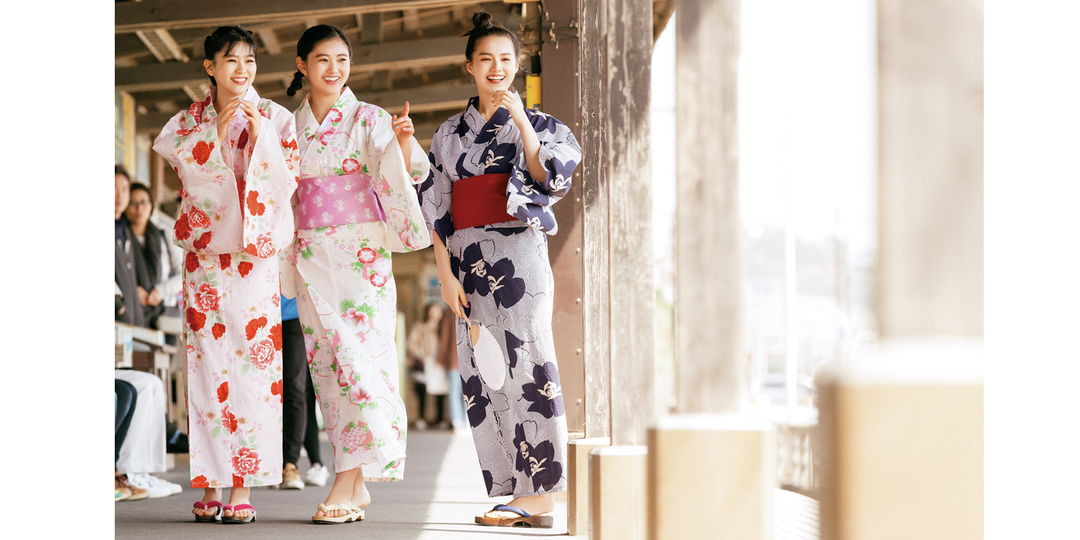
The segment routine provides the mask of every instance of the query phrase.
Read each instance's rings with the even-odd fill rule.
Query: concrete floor
[[[587,536],[567,537],[565,502],[558,503],[553,529],[509,529],[474,525],[473,519],[496,504],[508,501],[509,497],[489,499],[486,494],[471,435],[440,431],[409,431],[405,480],[392,483],[368,483],[374,501],[366,510],[364,522],[335,525],[314,525],[310,519],[328,493],[333,476],[325,487],[308,486],[303,490],[278,490],[254,488],[251,499],[258,512],[257,522],[244,525],[196,524],[191,513],[192,504],[201,498],[203,490],[190,488],[186,456],[178,456],[176,469],[156,475],[185,487],[182,493],[163,498],[115,502],[115,539],[204,539],[215,536],[232,539],[357,538],[387,540],[493,540],[540,536],[558,536],[583,539]],[[320,450],[328,468],[332,466],[332,451],[325,439]],[[301,458],[300,469],[303,476],[308,466],[307,458]]]

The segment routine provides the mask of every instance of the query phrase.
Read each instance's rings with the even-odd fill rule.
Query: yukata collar
[[[217,118],[217,113],[214,107],[213,103],[216,98],[217,90],[217,85],[212,85],[209,90],[206,98],[204,102],[204,107],[205,111],[203,115],[203,121]],[[257,105],[261,102],[261,98],[254,88],[254,85],[249,87],[242,100],[253,103]]]
[[[322,123],[318,124],[312,112],[309,100],[310,96],[310,92],[305,96],[300,108],[297,111],[302,118],[306,126],[318,126],[307,139],[310,140],[321,134],[332,127],[332,122],[329,114],[324,118]],[[342,113],[355,104],[359,102],[349,87],[345,86],[331,109],[336,109]]]
[[[495,138],[501,128],[511,121],[510,112],[504,107],[498,108],[492,115],[490,119],[485,122],[478,108],[479,100],[479,96],[474,96],[469,100],[465,114],[474,115],[473,120],[476,125],[481,126],[478,133],[475,138],[474,144],[483,144]],[[515,91],[515,95],[519,94]]]

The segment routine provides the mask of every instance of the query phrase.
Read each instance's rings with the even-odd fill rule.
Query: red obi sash
[[[457,230],[517,220],[506,212],[507,200],[507,188],[509,173],[493,173],[456,180],[452,185],[451,210],[454,229]]]

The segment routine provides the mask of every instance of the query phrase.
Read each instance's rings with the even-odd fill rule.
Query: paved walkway
[[[559,503],[555,513],[555,526],[551,529],[506,529],[474,525],[473,518],[508,498],[494,500],[487,497],[471,435],[440,431],[411,431],[409,435],[405,480],[393,483],[369,483],[373,504],[367,508],[364,522],[336,525],[314,525],[310,519],[329,491],[332,478],[326,487],[309,486],[302,490],[253,489],[252,502],[258,511],[258,522],[245,525],[197,524],[190,512],[194,501],[201,499],[202,490],[189,488],[187,462],[178,459],[175,470],[157,475],[186,487],[182,493],[163,498],[115,502],[115,538],[120,539],[204,539],[216,537],[233,539],[358,538],[384,540],[496,540],[538,536],[557,536],[583,539],[587,537],[566,537],[566,503]],[[332,461],[332,451],[325,439],[321,448],[324,460]],[[299,466],[303,475],[308,465],[305,457]]]

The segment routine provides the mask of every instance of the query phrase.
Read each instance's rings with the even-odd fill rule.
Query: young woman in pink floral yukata
[[[249,503],[250,487],[281,483],[281,331],[279,301],[279,250],[292,242],[294,225],[290,200],[297,186],[298,158],[293,115],[268,99],[261,99],[252,86],[257,69],[257,48],[252,34],[238,26],[220,27],[206,38],[204,67],[213,85],[205,99],[173,117],[155,141],[153,148],[171,164],[183,183],[181,213],[175,225],[175,242],[185,250],[184,286],[185,348],[189,429],[191,487],[206,489],[193,511],[197,522],[251,523],[257,513]],[[224,487],[231,487],[228,505],[220,503]]]
[[[407,102],[400,117],[390,115],[381,108],[359,101],[346,85],[352,60],[348,38],[336,27],[321,25],[307,29],[297,44],[297,72],[288,91],[292,96],[308,78],[311,89],[296,113],[301,179],[293,202],[296,219],[295,285],[299,318],[303,328],[311,375],[335,457],[335,480],[332,489],[312,519],[314,523],[329,524],[361,520],[371,498],[364,481],[394,481],[403,479],[407,419],[404,404],[397,388],[398,366],[394,337],[396,326],[396,292],[390,253],[421,249],[431,244],[413,185],[428,175],[428,159],[414,137]]]

